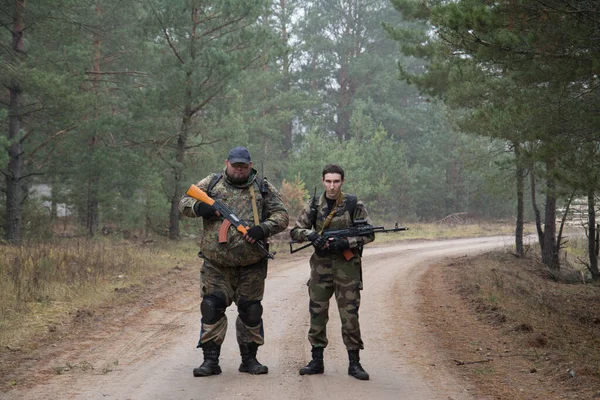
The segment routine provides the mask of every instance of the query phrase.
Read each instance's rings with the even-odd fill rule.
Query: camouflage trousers
[[[328,343],[326,331],[326,326],[329,319],[329,307],[330,299],[334,294],[340,315],[342,336],[345,345],[348,350],[364,349],[361,337],[358,314],[360,303],[361,273],[361,261],[359,256],[353,257],[349,262],[340,254],[319,255],[315,253],[310,260],[311,274],[308,286],[310,301],[309,307],[310,315],[310,326],[308,337],[312,347],[326,347]]]
[[[254,264],[246,266],[230,267],[222,266],[211,260],[205,259],[201,271],[201,292],[203,297],[212,295],[224,300],[225,307],[229,307],[234,302],[238,305],[243,302],[261,301],[263,297],[267,272],[267,258]],[[227,329],[227,316],[225,315],[214,324],[207,324],[201,321],[201,329],[198,347],[207,342],[212,341],[219,345],[223,344]],[[236,335],[238,343],[256,343],[260,345],[264,344],[264,332],[262,319],[257,326],[249,326],[243,323],[238,313],[236,321]]]

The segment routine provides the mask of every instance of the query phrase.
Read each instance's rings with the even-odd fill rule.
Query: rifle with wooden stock
[[[191,197],[206,204],[213,206],[224,220],[219,229],[218,235],[219,243],[227,243],[227,233],[229,226],[233,225],[237,231],[244,235],[246,234],[249,228],[249,224],[238,217],[235,213],[219,200],[211,198],[208,194],[195,185],[191,185],[186,194]],[[274,259],[274,253],[270,253],[263,241],[257,240],[255,243],[270,259]]]

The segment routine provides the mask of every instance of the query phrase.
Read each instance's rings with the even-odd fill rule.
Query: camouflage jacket
[[[278,192],[272,184],[268,183],[268,191],[263,198],[261,194],[259,185],[256,179],[256,171],[253,169],[247,182],[240,184],[234,184],[229,181],[224,170],[221,178],[211,191],[210,196],[221,201],[229,208],[242,220],[247,222],[250,227],[254,226],[254,220],[252,208],[252,200],[249,188],[253,184],[259,220],[264,216],[259,225],[263,230],[266,238],[276,234],[286,229],[289,223],[289,216]],[[227,243],[218,244],[218,231],[222,223],[222,218],[217,217],[212,219],[203,219],[203,233],[201,243],[201,251],[205,257],[219,264],[226,266],[243,266],[253,264],[264,258],[265,255],[256,244],[251,244],[246,241],[234,226],[230,226],[227,235]],[[179,209],[182,214],[188,217],[197,218],[192,206],[198,201],[184,194],[179,204]],[[215,174],[211,174],[196,184],[200,189],[207,191],[208,186]]]
[[[317,216],[316,221],[316,225],[314,228],[309,218],[312,198],[308,200],[297,219],[294,227],[290,233],[292,239],[301,242],[307,240],[306,237],[313,231],[320,232],[329,213],[325,193],[316,199]],[[366,208],[360,200],[357,201],[354,211],[354,218],[352,218],[346,208],[347,196],[345,193],[343,202],[338,206],[335,214],[326,230],[336,230],[350,228],[353,220],[365,219],[369,225],[371,222]],[[351,250],[357,255],[358,249],[364,245],[373,241],[376,236],[373,234],[369,236],[353,237],[347,238],[349,242]]]

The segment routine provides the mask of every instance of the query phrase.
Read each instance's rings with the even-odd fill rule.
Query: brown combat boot
[[[313,346],[311,350],[312,356],[312,360],[305,366],[299,370],[299,375],[303,375],[324,374],[324,366],[323,357],[324,347],[315,347]]]
[[[359,350],[348,350],[349,360],[348,374],[360,380],[369,380],[369,374],[364,370],[359,361],[360,361],[359,354]]]
[[[199,377],[215,375],[221,374],[222,371],[219,365],[219,361],[220,351],[221,346],[214,343],[215,342],[210,341],[203,344],[202,348],[204,356],[204,361],[200,367],[194,368],[193,373],[194,377]]]
[[[239,345],[242,362],[239,367],[239,372],[244,372],[249,373],[253,375],[262,374],[268,374],[268,367],[260,363],[256,358],[258,344],[253,342],[251,343],[243,343]]]

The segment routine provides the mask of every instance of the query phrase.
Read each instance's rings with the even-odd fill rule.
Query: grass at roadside
[[[63,323],[92,316],[95,307],[111,308],[132,303],[143,298],[139,293],[138,288],[152,288],[151,282],[160,285],[162,276],[168,281],[174,269],[199,266],[197,239],[188,239],[177,242],[159,241],[148,243],[99,239],[89,242],[76,238],[50,244],[32,244],[21,247],[0,247],[0,355],[25,360],[44,335]],[[567,381],[573,391],[582,390],[580,386],[600,383],[600,331],[600,317],[595,308],[600,299],[598,285],[581,285],[574,274],[576,284],[559,283],[536,261],[540,251],[530,246],[527,259],[519,259],[507,253],[496,253],[466,260],[465,267],[451,271],[459,277],[461,293],[473,306],[473,312],[490,321],[502,324],[508,343],[519,343],[531,360],[540,373],[553,375],[559,382]],[[513,234],[514,226],[505,224],[446,225],[432,224],[407,224],[409,231],[378,235],[375,245],[407,240],[426,240]],[[585,238],[569,238],[566,260],[573,264],[585,257]],[[278,260],[290,258],[288,239],[283,236],[271,246]],[[54,366],[57,375],[65,368],[87,368],[84,364]],[[577,374],[575,380],[565,373],[567,366]],[[102,370],[109,371],[115,365],[107,364]],[[486,375],[485,370],[480,368],[476,373]],[[533,233],[532,227],[526,227],[526,233]],[[392,228],[393,224],[377,224]]]
[[[145,285],[155,277],[165,274],[179,265],[200,265],[196,256],[198,249],[197,239],[174,242],[159,239],[151,242],[135,242],[120,240],[108,240],[103,238],[94,240],[70,239],[48,243],[32,243],[19,247],[4,246],[0,248],[0,347],[25,350],[35,344],[34,338],[48,331],[77,314],[98,306],[108,307],[127,301],[127,296],[135,296],[136,291],[129,289]],[[431,224],[407,224],[409,231],[377,235],[376,244],[387,243],[405,240],[470,237],[502,234],[511,235],[515,227],[508,224],[480,224],[449,225]],[[279,240],[272,244],[271,251],[277,251],[277,259],[290,258],[288,238],[282,236]],[[393,223],[377,224],[393,229]]]
[[[386,242],[399,240],[418,239],[440,239],[470,237],[476,237],[494,235],[514,235],[515,228],[514,224],[494,223],[460,224],[429,224],[418,223],[414,224],[407,224],[403,225],[410,229],[397,233],[382,234],[377,236],[376,242]],[[393,228],[394,224],[382,224],[387,229]],[[526,228],[526,232],[530,230]]]
[[[503,335],[502,343],[513,348],[510,354],[520,354],[530,362],[531,370],[526,372],[540,374],[548,385],[556,388],[556,393],[571,393],[575,396],[566,398],[596,398],[600,395],[600,313],[597,306],[600,302],[600,285],[596,283],[583,284],[577,272],[565,264],[562,273],[551,272],[537,260],[537,254],[531,252],[526,258],[520,259],[506,252],[494,252],[452,263],[445,271],[448,281],[455,282],[462,297],[470,306],[473,313]]]
[[[63,321],[98,305],[126,301],[126,295],[136,293],[130,289],[144,284],[153,278],[195,258],[197,251],[195,244],[191,242],[168,243],[162,242],[136,243],[98,239],[92,241],[84,240],[70,240],[51,243],[38,243],[15,247],[0,247],[0,346],[4,348],[25,350],[36,347],[36,341],[31,339],[44,334]]]
[[[154,277],[166,273],[180,263],[197,263],[198,244],[196,240],[186,240],[171,242],[159,239],[147,243],[100,238],[95,240],[69,239],[48,243],[31,243],[18,247],[5,246],[0,248],[0,346],[23,350],[36,344],[30,339],[44,333],[79,310],[89,309],[100,304],[107,306],[118,301],[126,301],[127,289],[141,285]],[[479,236],[494,234],[510,234],[514,228],[508,225],[492,224],[440,225],[436,224],[410,224],[408,231],[378,235],[376,243],[385,243],[411,239],[428,239]],[[288,237],[283,237],[272,245],[271,251],[277,251],[277,258],[289,258]],[[383,224],[387,228],[393,228],[393,223]]]

